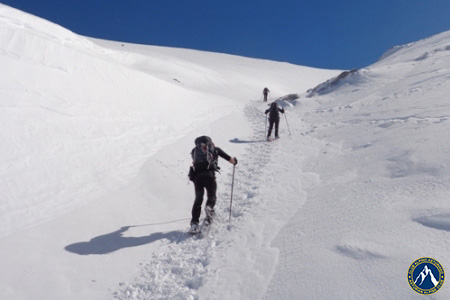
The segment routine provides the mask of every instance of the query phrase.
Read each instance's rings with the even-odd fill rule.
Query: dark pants
[[[264,93],[264,101],[267,101],[267,98],[268,94],[266,93]]]
[[[216,180],[214,174],[210,175],[208,171],[206,174],[198,174],[194,180],[195,192],[195,200],[192,209],[192,216],[191,223],[199,223],[199,220],[201,213],[203,198],[205,190],[206,188],[207,196],[207,200],[206,205],[214,208],[216,201],[216,197],[217,185]]]
[[[275,118],[277,119],[269,119],[269,128],[267,137],[270,137],[271,135],[272,130],[273,128],[274,123],[275,125],[275,137],[278,137],[279,120],[279,119],[280,118]]]

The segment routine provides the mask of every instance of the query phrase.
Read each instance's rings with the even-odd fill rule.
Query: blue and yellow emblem
[[[408,271],[408,281],[412,289],[418,293],[426,295],[435,293],[441,288],[444,282],[445,277],[443,268],[440,263],[436,260],[428,257],[417,259],[417,260],[413,262]]]

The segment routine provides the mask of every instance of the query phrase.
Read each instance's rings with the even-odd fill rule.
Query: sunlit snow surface
[[[448,240],[450,228],[449,180],[450,64],[450,36],[447,32],[388,51],[378,63],[352,72],[316,69],[282,63],[192,50],[135,45],[86,38],[34,16],[0,5],[0,183],[0,299],[379,299],[423,299],[407,285],[407,269],[419,257],[434,257],[445,269],[450,265]],[[239,160],[235,170],[231,222],[229,218],[233,166],[222,160],[218,180],[217,220],[206,238],[196,239],[186,234],[194,192],[186,177],[194,138],[200,135],[210,135],[218,146]],[[264,140],[266,123],[261,91],[266,85],[271,91],[269,102],[284,96],[298,94],[300,99],[279,102],[287,110],[280,123],[280,140],[269,143]],[[450,293],[445,283],[433,299],[449,299]]]

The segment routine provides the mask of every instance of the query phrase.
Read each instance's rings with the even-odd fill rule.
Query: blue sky
[[[4,4],[38,16],[58,24],[78,34],[111,40],[153,45],[197,49],[286,62],[301,65],[331,69],[348,69],[364,67],[376,61],[385,51],[394,46],[412,42],[450,29],[450,0],[444,0],[303,0],[212,0],[208,1],[194,0],[0,0]]]

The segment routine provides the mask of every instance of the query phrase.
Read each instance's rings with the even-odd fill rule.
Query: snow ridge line
[[[211,263],[222,256],[223,252],[227,249],[233,248],[239,233],[246,234],[243,230],[255,207],[259,204],[255,197],[258,193],[261,174],[265,165],[269,162],[274,143],[267,143],[264,138],[265,118],[258,103],[253,102],[245,107],[245,116],[253,129],[253,138],[246,145],[247,149],[236,167],[232,214],[232,222],[228,224],[229,210],[229,200],[231,196],[231,173],[227,174],[227,179],[218,177],[220,190],[224,191],[219,193],[216,208],[217,219],[208,236],[201,239],[190,237],[186,229],[180,231],[178,241],[168,241],[160,246],[160,251],[154,253],[152,258],[141,270],[139,275],[131,283],[121,283],[118,291],[114,292],[114,299],[123,300],[142,300],[146,299],[163,300],[200,300],[199,289],[212,286],[223,283],[214,282],[215,275],[219,271],[217,265],[211,267]],[[208,300],[221,295],[209,295]]]

